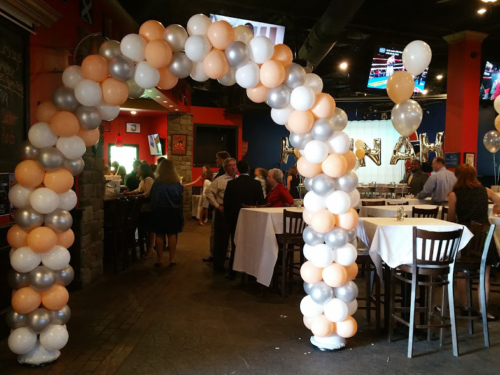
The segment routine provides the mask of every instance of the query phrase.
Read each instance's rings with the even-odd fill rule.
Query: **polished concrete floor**
[[[469,336],[464,322],[460,323],[459,330],[460,358],[453,358],[449,334],[445,346],[441,348],[437,341],[418,341],[415,345],[415,358],[406,359],[407,341],[402,334],[399,341],[388,344],[386,334],[375,330],[374,325],[367,325],[362,310],[355,314],[359,324],[358,334],[348,341],[348,348],[337,352],[322,352],[314,349],[309,343],[310,332],[303,326],[298,304],[304,293],[297,287],[293,295],[284,299],[273,293],[263,294],[258,284],[241,285],[239,279],[230,282],[221,275],[213,275],[210,266],[200,260],[207,254],[210,226],[199,227],[196,222],[189,222],[181,235],[176,267],[155,269],[151,261],[137,264],[119,275],[103,277],[101,281],[82,290],[71,294],[70,303],[73,315],[68,325],[70,340],[58,361],[46,367],[35,369],[18,365],[15,356],[8,351],[6,340],[0,341],[0,374],[229,374],[488,374],[500,374],[500,322],[490,323],[491,346],[488,350],[483,346],[481,326],[477,325],[477,334]],[[500,294],[492,296],[491,311],[500,315]]]

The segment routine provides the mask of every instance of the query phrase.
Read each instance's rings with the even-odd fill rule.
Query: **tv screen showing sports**
[[[148,142],[150,150],[150,154],[153,156],[158,156],[163,155],[161,143],[159,134],[150,134],[152,135],[148,135]]]
[[[283,26],[248,20],[237,18],[230,17],[219,15],[211,14],[210,18],[212,22],[223,20],[229,23],[234,27],[241,25],[246,26],[252,30],[254,36],[265,36],[269,38],[275,44],[283,44],[285,31],[285,27]]]
[[[391,75],[399,71],[405,71],[402,60],[403,51],[396,49],[384,47],[380,47],[376,52],[373,58],[367,87],[373,89],[386,89],[387,85],[387,81]],[[414,92],[421,93],[425,88],[426,80],[428,72],[428,68],[424,72],[414,78],[415,82],[415,87]]]
[[[486,63],[480,88],[480,94],[482,99],[487,100],[493,100],[500,95],[500,64],[494,63],[487,61]]]

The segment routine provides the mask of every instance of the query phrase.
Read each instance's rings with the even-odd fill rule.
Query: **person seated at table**
[[[138,169],[141,164],[140,161],[136,160],[133,163],[133,167],[132,171],[128,174],[126,175],[125,180],[125,185],[127,186],[127,190],[129,191],[133,191],[137,189],[139,185]]]
[[[119,166],[115,174],[115,175],[120,176],[121,180],[120,181],[120,185],[124,185],[125,178],[127,174],[126,175],[126,170],[124,166],[122,165],[120,166]]]
[[[448,221],[455,221],[462,225],[468,226],[473,222],[490,225],[489,221],[488,212],[489,199],[496,204],[500,204],[500,196],[494,193],[491,189],[483,187],[481,183],[477,180],[477,173],[473,166],[467,164],[463,164],[456,168],[455,173],[457,181],[453,187],[453,191],[448,195]],[[489,277],[490,279],[491,264],[496,264],[498,260],[498,255],[494,241],[492,241],[487,256],[487,265],[485,271],[485,280],[486,302],[488,304],[490,285]],[[462,306],[467,306],[466,284],[466,280],[460,279],[457,286],[458,292]],[[488,313],[488,320],[497,320],[497,318]]]
[[[112,174],[116,174],[117,170],[120,165],[118,161],[114,161],[113,163],[112,161],[111,167],[111,171],[114,173]]]
[[[289,170],[288,172],[287,183],[287,189],[290,194],[294,199],[298,199],[300,198],[298,188],[299,183],[300,185],[300,179],[298,171],[296,166],[292,166]]]
[[[123,193],[129,195],[141,195],[145,197],[149,197],[150,193],[154,180],[154,176],[149,165],[140,163],[137,169],[140,178],[140,182],[138,188],[134,190]]]
[[[421,192],[416,195],[416,199],[423,199],[430,196],[433,204],[444,204],[448,202],[448,195],[453,189],[453,187],[457,180],[454,173],[446,169],[445,159],[440,157],[435,157],[432,163],[432,167],[435,173],[430,176],[424,186]]]
[[[267,181],[272,189],[266,198],[266,203],[271,207],[284,207],[287,205],[293,205],[294,201],[292,197],[283,183],[283,172],[279,169],[271,169],[267,177]]]
[[[112,175],[112,173],[110,169],[109,165],[104,165],[103,171],[103,175],[105,176]]]
[[[417,195],[422,191],[425,184],[429,178],[429,176],[421,170],[421,165],[419,160],[415,159],[411,163],[410,172],[403,182],[408,184],[410,188],[410,193],[413,195]]]

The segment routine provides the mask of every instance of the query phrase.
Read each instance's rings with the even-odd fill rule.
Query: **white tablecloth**
[[[421,205],[432,204],[430,198],[427,198],[423,200],[415,199],[414,198],[410,199],[393,199],[379,198],[377,199],[361,199],[359,204],[354,208],[359,209],[362,207],[362,202],[384,201],[387,203],[385,204],[390,203],[392,204],[409,202],[409,205]]]
[[[437,207],[430,205],[414,205],[416,206],[408,205],[403,206],[365,206],[360,208],[359,215],[361,217],[385,217],[396,218],[396,212],[399,207],[403,207],[406,215],[410,218],[412,215],[412,207],[415,207],[423,209],[431,209]],[[488,215],[491,216],[492,214],[493,204],[489,205]],[[441,206],[439,206],[438,218],[441,218]]]
[[[256,277],[258,282],[268,287],[271,281],[278,254],[278,245],[275,235],[283,233],[283,212],[285,208],[251,208],[241,210],[239,216],[235,236],[235,242],[236,248],[233,269]],[[302,212],[303,208],[287,208],[288,211]]]
[[[199,207],[199,204],[202,196],[200,195],[192,195],[192,217],[196,217],[198,220],[200,217],[201,207]]]

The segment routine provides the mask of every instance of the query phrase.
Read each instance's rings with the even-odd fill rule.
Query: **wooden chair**
[[[443,206],[442,208],[441,206],[441,220],[442,220],[446,221],[448,216],[448,208],[447,206]]]
[[[358,265],[358,275],[364,275],[366,292],[365,297],[358,296],[358,301],[364,300],[364,306],[358,306],[358,310],[366,310],[366,319],[369,324],[371,321],[371,312],[375,310],[375,325],[377,330],[379,330],[381,325],[381,293],[380,289],[381,285],[379,276],[378,276],[376,267],[369,254],[361,254],[359,252],[355,263]]]
[[[412,218],[437,218],[439,210],[439,206],[436,207],[432,209],[423,209],[415,207],[412,207]]]
[[[406,202],[400,203],[393,203],[387,202],[387,205],[390,206],[398,206],[409,205],[409,203],[407,200]]]
[[[362,201],[362,206],[384,206],[386,205],[386,201],[382,201],[384,200],[380,201]]]
[[[432,232],[418,229],[413,226],[413,259],[412,264],[400,266],[391,270],[390,316],[389,327],[389,341],[392,341],[395,320],[409,327],[408,350],[408,358],[412,358],[413,351],[414,333],[415,328],[428,330],[427,337],[430,342],[432,328],[440,328],[440,343],[442,347],[444,337],[443,333],[444,328],[451,327],[453,355],[458,357],[458,346],[456,328],[454,304],[454,293],[453,278],[455,262],[455,257],[459,247],[463,229],[450,232]],[[409,308],[405,306],[395,307],[396,279],[411,285],[411,299]],[[443,287],[441,315],[433,313],[433,291],[434,287]],[[427,302],[417,308],[417,285],[428,289]],[[416,311],[427,314],[427,323],[418,325],[414,324]],[[450,323],[445,323],[446,305],[445,301],[447,293],[450,313]],[[408,322],[395,314],[398,313],[410,312],[410,318]],[[440,320],[439,324],[433,325],[431,319],[436,314]],[[418,242],[421,246],[417,247]]]

